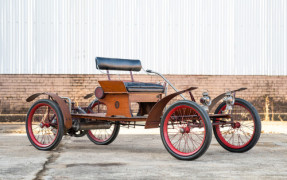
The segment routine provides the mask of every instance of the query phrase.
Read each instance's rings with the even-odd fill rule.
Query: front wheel
[[[216,138],[220,145],[227,150],[231,152],[245,152],[249,150],[254,147],[259,139],[261,131],[261,123],[259,115],[257,111],[252,104],[245,100],[238,98],[236,98],[233,106],[232,113],[231,123],[216,125],[213,127],[213,131]],[[226,103],[221,103],[215,111],[215,114],[222,114],[226,107]],[[220,122],[220,119],[213,120],[215,123]]]
[[[26,120],[26,132],[29,139],[32,145],[36,148],[40,150],[51,150],[55,148],[60,142],[62,138],[64,131],[64,124],[62,114],[60,109],[58,105],[54,101],[46,99],[42,99],[34,103],[28,112]]]
[[[205,153],[209,146],[211,141],[212,135],[212,128],[211,123],[209,117],[207,113],[204,109],[194,102],[190,101],[178,101],[169,107],[162,117],[160,128],[160,132],[162,141],[165,147],[170,154],[176,158],[182,160],[193,160],[198,158]]]

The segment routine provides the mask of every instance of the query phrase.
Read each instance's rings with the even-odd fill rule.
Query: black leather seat
[[[162,85],[158,84],[151,83],[135,82],[126,82],[124,83],[128,92],[152,92],[163,93],[164,91],[164,87]]]
[[[101,57],[96,57],[96,65],[97,69],[106,70],[112,70],[131,71],[141,71],[142,67],[141,62],[140,60],[126,59],[111,58]],[[164,88],[162,85],[158,84],[151,83],[135,82],[124,82],[125,85],[128,92],[153,92],[162,93],[164,92]]]
[[[96,65],[97,69],[106,70],[113,70],[130,71],[141,71],[142,67],[141,62],[140,60],[126,59],[110,58],[100,57],[96,57]]]

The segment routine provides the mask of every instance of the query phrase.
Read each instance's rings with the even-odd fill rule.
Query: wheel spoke
[[[244,147],[250,142],[253,137],[255,124],[253,116],[248,108],[242,104],[238,103],[235,103],[233,107],[233,111],[232,115],[233,122],[227,130],[227,126],[221,127],[223,126],[217,125],[215,127],[217,136],[218,136],[220,141],[228,147],[232,148],[237,149]],[[219,112],[219,114],[225,109],[224,105]],[[215,121],[218,122],[220,121]]]
[[[40,147],[46,147],[50,145],[55,141],[57,134],[55,134],[53,138],[50,134],[54,134],[51,127],[51,122],[54,118],[55,119],[57,123],[58,121],[56,113],[54,109],[47,104],[43,103],[34,107],[33,114],[32,112],[29,116],[28,127],[30,128],[29,132],[31,138],[35,144]],[[56,130],[58,134],[58,123],[54,125],[57,129]]]
[[[205,139],[205,125],[198,112],[190,106],[186,106],[182,105],[184,106],[177,107],[171,110],[167,116],[164,122],[164,132],[168,146],[175,152],[182,155],[186,156],[191,155],[197,152],[201,147]]]
[[[94,143],[103,144],[108,143],[112,138],[113,137],[118,126],[119,125],[112,124],[109,129],[97,129],[89,130],[88,132],[88,136]],[[106,105],[102,103],[98,102],[95,102],[92,108],[93,113],[106,113],[107,109]]]

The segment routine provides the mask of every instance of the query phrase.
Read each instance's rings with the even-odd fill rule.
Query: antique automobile
[[[142,126],[146,128],[160,128],[160,135],[164,146],[169,153],[176,158],[182,160],[193,160],[199,157],[205,153],[209,146],[212,138],[212,129],[216,139],[222,147],[231,152],[245,152],[254,147],[260,137],[261,129],[261,123],[260,118],[256,110],[250,103],[245,100],[235,97],[236,93],[247,88],[228,91],[218,96],[212,100],[207,92],[203,92],[203,96],[199,99],[201,104],[196,103],[195,99],[192,93],[197,87],[191,87],[187,89],[179,91],[161,74],[151,70],[146,70],[147,73],[160,76],[164,81],[163,83],[147,83],[134,81],[132,71],[139,71],[143,70],[140,60],[134,60],[96,57],[96,69],[107,71],[108,80],[98,81],[100,86],[95,88],[94,93],[88,95],[83,98],[87,99],[95,96],[94,100],[86,107],[82,107],[78,106],[67,97],[61,97],[56,94],[47,92],[34,94],[27,98],[27,103],[42,95],[46,95],[47,99],[41,99],[35,102],[28,111],[26,121],[26,129],[29,140],[34,147],[40,150],[52,150],[59,144],[64,134],[76,137],[81,137],[85,135],[94,143],[98,145],[107,145],[114,141],[118,134],[121,126],[129,127]],[[110,70],[130,71],[131,79],[127,81],[115,80],[110,78]],[[169,102],[178,95],[183,99],[174,102],[167,108]],[[170,86],[176,91],[174,93],[167,95],[167,87]],[[210,113],[210,109],[218,105],[214,113]],[[137,109],[132,109],[132,103],[138,104]],[[183,96],[183,93],[190,95],[190,100]]]

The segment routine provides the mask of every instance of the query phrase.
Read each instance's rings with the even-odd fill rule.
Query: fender
[[[174,93],[169,95],[165,97],[155,104],[149,113],[145,126],[145,129],[152,128],[158,128],[158,127],[160,123],[161,118],[163,110],[168,102],[172,99],[178,95],[188,91],[191,91],[198,88],[196,87],[191,87],[185,90]]]
[[[211,105],[209,106],[209,110],[213,110],[212,109],[217,103],[219,101],[223,98],[224,98],[224,97],[226,93],[223,93],[221,94],[214,99],[212,101]],[[245,90],[248,88],[242,88],[238,89],[231,91],[231,93],[232,93]]]
[[[84,99],[88,99],[94,96],[95,93],[92,93],[88,94],[85,96],[84,95]]]
[[[65,128],[68,129],[70,129],[72,126],[72,119],[70,111],[68,106],[62,98],[56,94],[52,93],[42,92],[44,93],[37,93],[30,96],[26,99],[27,102],[31,102],[32,101],[36,98],[41,95],[47,95],[51,97],[52,97],[53,100],[57,102],[59,106],[63,116]]]

